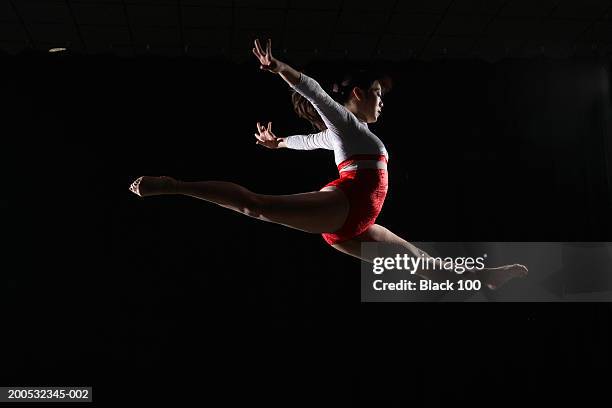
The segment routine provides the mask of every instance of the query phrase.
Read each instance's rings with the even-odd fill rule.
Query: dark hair
[[[358,69],[344,75],[341,81],[333,83],[327,93],[337,102],[342,105],[349,101],[353,89],[357,87],[364,90],[368,90],[377,79],[381,85],[383,95],[391,90],[392,85],[390,77],[382,72],[377,70],[365,69]],[[312,104],[296,91],[292,91],[292,101],[294,109],[299,117],[307,120],[317,129],[321,131],[327,128],[322,119]]]

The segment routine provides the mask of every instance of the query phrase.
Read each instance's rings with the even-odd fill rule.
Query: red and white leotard
[[[292,87],[313,105],[325,123],[327,130],[314,134],[289,136],[284,140],[288,148],[300,150],[327,149],[334,151],[335,162],[339,171],[339,177],[322,188],[332,186],[338,188],[347,196],[350,207],[348,215],[342,227],[336,231],[322,234],[325,241],[331,245],[355,238],[367,230],[375,221],[382,208],[388,189],[388,179],[387,168],[388,154],[382,141],[370,131],[366,123],[361,121],[351,112],[331,98],[315,80],[302,73],[299,82]]]

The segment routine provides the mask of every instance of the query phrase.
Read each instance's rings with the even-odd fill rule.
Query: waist
[[[372,169],[387,170],[387,158],[383,155],[366,154],[362,155],[354,155],[350,157],[342,162],[337,166],[339,172],[353,171],[365,169]]]

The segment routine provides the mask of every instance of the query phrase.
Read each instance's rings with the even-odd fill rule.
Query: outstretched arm
[[[298,150],[308,150],[321,149],[334,150],[333,143],[334,135],[328,130],[324,130],[324,131],[317,133],[305,135],[294,135],[284,138],[284,142],[287,148]]]
[[[349,111],[334,100],[327,94],[316,80],[296,70],[272,56],[270,38],[267,42],[265,51],[261,46],[258,39],[255,39],[255,46],[252,51],[259,60],[261,69],[279,74],[287,83],[311,103],[315,108],[323,120],[327,128],[331,130],[336,134],[342,134],[341,130],[346,124],[351,123],[354,118]]]
[[[272,131],[272,122],[268,123],[267,127],[262,125],[258,121],[257,126],[258,133],[253,134],[257,140],[255,143],[271,149],[282,148],[286,148],[298,150],[305,150],[324,149],[333,150],[333,141],[334,135],[328,130],[313,134],[303,135],[296,135],[285,137],[277,137]]]

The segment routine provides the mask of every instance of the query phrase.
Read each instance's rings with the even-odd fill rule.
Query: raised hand
[[[279,148],[279,144],[284,140],[275,136],[272,132],[272,124],[270,121],[266,127],[257,122],[257,127],[258,133],[253,134],[257,139],[256,143],[270,149],[275,149]]]
[[[252,50],[253,54],[257,57],[260,63],[260,69],[266,70],[277,74],[280,70],[280,64],[278,60],[272,56],[271,45],[271,39],[267,39],[266,47],[265,51],[260,44],[259,39],[254,39],[255,46]]]

